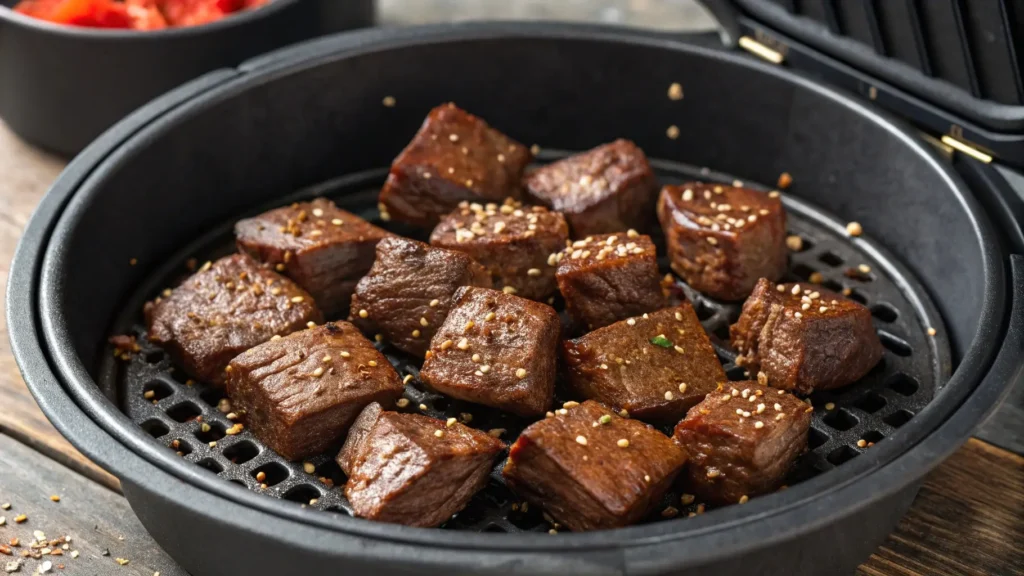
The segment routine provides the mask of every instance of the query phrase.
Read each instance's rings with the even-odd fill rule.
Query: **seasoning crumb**
[[[928,327],[927,332],[928,335],[931,336],[935,336],[937,333],[936,329],[932,327]]]
[[[667,128],[666,133],[667,137],[674,140],[678,138],[680,134],[680,129],[675,125],[671,125]]]
[[[867,446],[867,444],[866,440],[862,439],[861,439],[857,441],[856,445],[861,448],[863,448]]]
[[[25,523],[28,519],[27,515],[23,514],[20,514],[14,518],[14,522],[18,524]]]
[[[695,495],[691,494],[685,494],[685,493],[681,495],[681,505],[688,505],[692,504],[695,500]]]
[[[494,429],[490,429],[487,433],[491,436],[496,438],[500,437],[504,434],[506,430],[501,428],[495,428]]]
[[[861,224],[855,221],[847,223],[846,228],[847,234],[854,237],[860,236],[864,232]]]
[[[407,398],[401,398],[396,402],[396,406],[400,408],[404,408],[408,406],[410,402]],[[407,378],[409,377],[408,375]]]
[[[678,82],[674,82],[669,86],[668,93],[669,98],[674,101],[678,101],[683,99],[684,95],[682,87]]]
[[[9,503],[2,503],[4,504],[0,504],[0,509],[4,510],[8,510],[11,508],[11,504]]]
[[[830,402],[825,405],[825,409],[829,411],[833,410],[835,408],[835,404],[831,402]]]
[[[313,474],[315,471],[315,465],[309,462],[305,462],[303,465],[303,469],[305,473],[309,474]]]
[[[120,566],[124,566],[130,563],[131,562],[127,559],[123,558],[115,558],[115,560]]]
[[[803,241],[801,237],[796,235],[791,235],[786,238],[786,244],[788,248],[792,251],[797,252],[803,249]]]
[[[791,175],[787,172],[780,173],[777,183],[777,187],[781,189],[785,189],[789,187],[792,183],[793,179]]]
[[[386,107],[391,108],[396,105],[396,100],[393,96],[385,96],[382,100],[382,104]]]
[[[61,498],[59,495],[51,495],[50,498],[50,500],[56,503],[56,502],[60,502]]]

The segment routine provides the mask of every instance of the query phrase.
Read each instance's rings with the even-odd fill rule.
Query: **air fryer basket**
[[[950,438],[924,462],[864,495],[861,487],[945,422],[983,379],[1005,336],[1010,301],[1003,259],[987,218],[956,175],[920,142],[868,107],[807,80],[738,56],[599,28],[561,25],[479,24],[364,33],[302,45],[191,86],[139,113],[86,154],[87,169],[75,165],[32,223],[13,271],[9,300],[15,345],[30,385],[51,418],[81,449],[118,475],[143,522],[180,562],[197,575],[236,571],[267,575],[300,564],[315,574],[338,567],[400,573],[448,571],[562,573],[695,571],[710,566],[739,573],[832,573],[851,569],[883,538],[912,498],[917,480],[962,437]],[[174,421],[174,407],[185,402],[222,425],[200,388],[177,387],[166,365],[144,355],[128,366],[127,411],[135,418],[154,419],[188,441],[194,453],[181,458],[139,426],[98,385],[111,375],[97,369],[107,335],[179,268],[185,254],[215,254],[225,223],[258,208],[285,203],[291,192],[341,176],[323,191],[365,210],[365,194],[432,105],[452,99],[520,140],[553,149],[579,150],[620,136],[634,139],[654,158],[671,160],[660,165],[662,176],[682,177],[680,160],[755,182],[772,183],[784,169],[796,180],[787,196],[793,229],[815,247],[794,257],[794,273],[820,270],[832,282],[853,282],[840,274],[845,267],[868,263],[876,280],[857,288],[874,306],[887,301],[896,313],[884,368],[863,384],[819,400],[815,427],[829,437],[808,457],[813,469],[846,461],[787,490],[698,516],[603,532],[551,535],[530,533],[497,534],[415,529],[369,522],[296,505],[318,484],[293,472],[275,500],[253,492],[245,477],[266,453],[236,467],[227,448],[256,441],[243,436],[205,453],[191,425]],[[722,319],[736,312],[698,298],[708,329],[720,335]],[[824,215],[862,222],[868,238],[844,239],[841,222]],[[889,436],[850,460],[857,439],[872,430]],[[156,405],[136,401],[145,385],[165,386]],[[189,463],[208,459],[245,489]],[[664,93],[672,81],[684,85],[684,101],[670,101]],[[664,136],[669,124],[683,128],[678,140]],[[218,537],[216,550],[202,550],[201,542]],[[918,380],[916,391],[905,377],[884,378],[901,372]],[[383,96],[396,97],[396,108],[381,106]],[[469,528],[509,527],[496,520]],[[58,375],[64,390],[54,388],[50,370]],[[940,332],[933,340],[923,331],[930,325]]]

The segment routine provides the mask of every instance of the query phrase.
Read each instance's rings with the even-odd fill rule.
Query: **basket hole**
[[[207,458],[197,462],[197,465],[215,474],[218,474],[223,471],[223,466],[215,460],[211,458]]]
[[[224,393],[220,390],[213,388],[208,388],[199,393],[200,398],[208,405],[216,407],[221,399],[225,397]]]
[[[173,451],[180,456],[186,456],[192,453],[192,448],[188,442],[179,438],[172,441],[168,446]]]
[[[157,364],[161,362],[166,357],[164,351],[157,349],[145,353],[144,357],[146,362],[150,364]]]
[[[729,325],[725,323],[722,323],[714,328],[713,333],[714,335],[724,342],[729,342],[730,338]]]
[[[169,428],[162,422],[155,419],[144,421],[140,426],[154,438],[159,438],[169,433]]]
[[[173,388],[165,382],[159,380],[155,380],[146,384],[143,390],[144,392],[144,398],[151,392],[153,393],[146,399],[154,401],[158,401],[173,395]]]
[[[251,472],[251,476],[259,482],[268,486],[273,486],[287,479],[289,475],[288,469],[276,462],[270,462],[259,467]],[[265,476],[261,481],[259,477],[261,473]]]
[[[874,392],[869,392],[854,402],[854,406],[868,414],[874,413],[885,407],[887,402],[884,397]]]
[[[746,379],[748,373],[747,369],[741,366],[735,366],[726,371],[727,375],[730,381],[742,381]]]
[[[821,284],[821,286],[827,289],[837,293],[841,293],[843,289],[842,284],[831,279],[825,279]]]
[[[204,443],[215,442],[225,437],[225,428],[222,424],[215,422],[208,422],[208,428],[204,431],[202,426],[196,431],[195,436]]]
[[[881,432],[875,431],[869,431],[861,437],[865,442],[873,444],[878,442],[882,440],[884,436]]]
[[[823,419],[823,422],[830,427],[838,431],[843,431],[851,429],[859,423],[859,420],[851,413],[845,409],[840,409],[826,415]]]
[[[236,443],[224,450],[223,455],[234,464],[238,465],[249,461],[256,457],[259,453],[258,447],[250,441],[241,441]]]
[[[505,533],[507,532],[504,528],[496,524],[492,524],[487,526],[484,530],[484,532],[493,533]]]
[[[202,413],[198,406],[191,402],[184,402],[174,406],[167,410],[167,415],[177,422],[182,423],[192,421]]]
[[[316,476],[323,482],[324,479],[329,480],[330,485],[339,487],[344,485],[347,477],[334,460],[329,460],[316,467]]]
[[[808,446],[811,451],[825,444],[829,440],[829,436],[825,433],[815,428],[810,428],[808,432]]]
[[[348,516],[348,512],[340,506],[336,505],[332,505],[332,506],[325,508],[324,511],[333,513],[342,514]]]
[[[912,418],[913,414],[906,410],[900,410],[883,418],[883,422],[895,428],[898,428],[907,423]]]
[[[878,335],[883,346],[890,351],[898,356],[905,357],[912,355],[912,349],[908,343],[901,339],[885,331],[878,331]]]
[[[442,412],[448,408],[450,401],[446,398],[442,397],[438,397],[431,400],[430,404],[434,410]]]
[[[708,304],[707,302],[702,299],[694,303],[694,309],[699,321],[703,322],[709,319],[715,315],[716,309]]]
[[[845,296],[850,299],[863,305],[867,305],[867,298],[857,290],[851,290],[849,294]]]
[[[826,459],[832,464],[837,466],[854,458],[860,453],[846,445],[830,452]]]
[[[844,274],[846,277],[856,281],[865,283],[874,281],[874,273],[870,271],[864,272],[859,265],[858,267],[849,267],[844,270]]]
[[[797,264],[792,267],[791,272],[796,276],[802,281],[809,281],[812,274],[816,272],[815,270],[806,265],[802,264]]]
[[[311,500],[318,499],[323,495],[319,490],[311,485],[305,484],[301,484],[290,489],[283,494],[282,498],[302,504],[310,505]]]
[[[834,267],[841,266],[845,261],[839,256],[830,251],[827,251],[819,256],[819,260],[823,263],[829,266]]]
[[[244,481],[237,479],[230,479],[229,482],[236,484],[243,487],[247,487]]]
[[[901,372],[893,375],[887,380],[886,385],[895,392],[904,396],[911,396],[915,394],[919,387],[918,381],[910,375]]]
[[[891,304],[885,303],[878,303],[871,307],[870,309],[873,316],[882,322],[891,323],[898,319],[898,312]]]

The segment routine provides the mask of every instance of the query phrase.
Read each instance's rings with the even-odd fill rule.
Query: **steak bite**
[[[451,424],[421,415],[384,412],[378,404],[370,404],[358,418],[337,458],[338,464],[348,476],[345,493],[357,516],[373,520],[422,527],[438,526],[464,507],[475,493],[485,485],[494,460],[504,447],[504,443],[485,433],[455,422]]]
[[[226,385],[235,409],[246,413],[246,424],[259,439],[286,459],[297,460],[318,454],[337,444],[365,406],[374,402],[390,405],[403,393],[404,386],[386,357],[349,322],[326,324],[273,339],[248,350],[233,359],[229,365]]]
[[[539,416],[550,408],[553,396],[557,363],[556,352],[561,326],[557,313],[550,306],[494,290],[472,287],[459,288],[447,319],[432,339],[431,347],[420,373],[420,378],[435,390],[452,397],[493,407],[523,416]]]
[[[739,187],[694,182],[676,186],[664,186],[658,202],[657,211],[665,236],[671,266],[692,288],[715,298],[732,301],[746,298],[760,277],[778,281],[787,269],[786,216],[777,192],[766,193]]]
[[[738,353],[737,364],[748,366],[751,373],[762,372],[770,386],[806,395],[814,391],[841,387],[854,382],[868,373],[882,357],[883,348],[873,325],[869,308],[811,283],[774,284],[762,278],[744,304],[738,321],[730,327],[731,343]]]
[[[431,245],[467,253],[490,270],[496,287],[511,289],[511,293],[534,300],[545,300],[556,291],[555,272],[555,254],[564,248],[568,236],[568,228],[562,215],[538,206],[523,208],[519,202],[509,199],[500,206],[492,203],[485,206],[475,203],[464,202],[454,211],[443,218],[432,234],[430,240]]]
[[[567,368],[569,384],[576,394],[599,401],[616,409],[624,409],[633,417],[648,420],[676,422],[684,416],[687,410],[728,380],[709,339],[690,304],[684,303],[678,307],[665,309],[615,323],[563,343],[563,354]]]
[[[163,296],[144,306],[149,340],[165,349],[188,374],[204,382],[219,386],[224,383],[224,370],[235,356],[277,335],[285,335],[304,328],[308,322],[321,322],[322,317],[312,297],[287,278],[265,268],[246,255],[235,254],[205,265],[174,290],[165,290]]]
[[[453,210],[462,201],[499,202],[508,197],[517,199],[521,196],[520,179],[532,156],[526,147],[487,125],[483,120],[449,103],[433,108],[412,140],[393,162],[388,177],[379,197],[382,216],[426,228],[434,226],[441,216]]]
[[[444,321],[453,302],[456,290],[462,286],[479,286],[489,288],[492,284],[490,275],[485,268],[464,253],[429,246],[418,241],[397,237],[390,237],[379,242],[376,248],[376,259],[369,273],[358,282],[352,298],[350,319],[365,332],[371,334],[380,333],[398,348],[408,353],[422,357],[430,345],[431,338]]]
[[[575,242],[557,257],[556,279],[568,311],[575,322],[591,330],[608,325],[619,320],[660,309],[667,305],[667,298],[662,288],[655,247],[650,238],[631,230],[625,233],[591,236]]]
[[[286,275],[310,293],[327,318],[337,318],[346,316],[355,284],[373,265],[376,243],[391,234],[338,207],[330,200],[318,198],[310,202],[299,203],[269,211],[256,217],[239,221],[234,227],[238,249],[267,264]]]
[[[564,214],[576,237],[604,233],[618,232],[633,228],[645,229],[650,220],[656,197],[656,180],[643,151],[631,141],[620,139],[615,141],[553,163],[534,171],[525,178],[526,192],[531,199]]]
[[[586,401],[533,424],[524,430],[512,447],[503,474],[512,489],[527,500],[544,508],[550,515],[574,531],[622,527],[636,522],[644,517],[666,492],[686,461],[686,456],[671,440],[651,427],[638,421],[619,417],[598,402]]]
[[[778,489],[798,456],[806,450],[812,408],[793,395],[748,381],[730,383],[719,392],[709,394],[701,403],[697,404],[675,428],[674,439],[686,453],[689,460],[687,468],[688,488],[705,501],[716,504],[728,504],[742,502],[751,497]]]

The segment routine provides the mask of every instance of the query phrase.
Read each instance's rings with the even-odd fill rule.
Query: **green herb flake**
[[[661,335],[655,337],[650,339],[650,342],[653,344],[663,348],[671,348],[674,346],[673,342]]]

